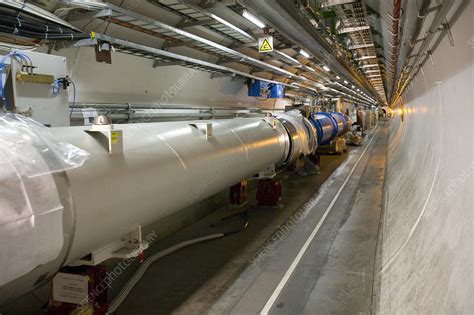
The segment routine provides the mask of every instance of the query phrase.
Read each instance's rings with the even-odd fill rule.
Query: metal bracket
[[[213,137],[213,127],[212,122],[206,122],[204,123],[196,123],[190,124],[190,125],[198,130],[206,136],[206,139],[209,139]]]
[[[451,30],[449,23],[446,17],[444,18],[445,22],[441,25],[443,25],[443,30],[446,30],[451,46],[455,46],[454,38],[452,33]]]
[[[109,154],[121,154],[123,151],[123,135],[122,130],[114,130],[112,125],[92,125],[91,129],[85,130],[85,132],[89,134],[95,138],[99,142],[108,150]]]
[[[192,27],[197,26],[201,26],[208,25],[216,22],[215,21],[214,19],[207,19],[205,20],[195,20],[197,21],[189,20],[183,20],[179,22],[176,26],[176,27],[181,28]]]
[[[111,9],[107,8],[99,11],[86,12],[86,13],[82,12],[69,15],[67,19],[69,22],[73,21],[88,20],[98,18],[108,17],[112,16],[113,13]]]
[[[154,68],[168,66],[176,66],[174,65],[184,66],[186,63],[183,61],[161,61],[155,60],[152,66]]]
[[[201,0],[198,5],[203,8],[206,9],[222,6],[229,6],[236,5],[238,1],[234,0]],[[189,1],[187,0],[185,0],[185,3]]]
[[[68,265],[71,266],[82,266],[80,265],[95,266],[111,258],[126,259],[130,259],[138,256],[149,247],[149,243],[142,238],[142,229],[139,224],[131,233],[127,235],[121,240],[110,244],[91,253],[91,254]]]
[[[442,5],[441,4],[428,8],[426,12],[429,13],[437,11],[441,9],[442,7]]]
[[[427,56],[428,55],[433,66],[435,65],[435,62],[433,57],[432,52],[429,46],[428,47],[428,48],[426,52]]]
[[[257,179],[271,179],[275,177],[276,175],[275,164],[271,164],[265,169],[258,173],[258,175]]]
[[[212,79],[227,77],[234,77],[237,75],[234,73],[212,73],[210,77]]]

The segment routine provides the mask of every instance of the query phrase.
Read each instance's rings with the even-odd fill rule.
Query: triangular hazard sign
[[[262,51],[269,51],[273,50],[272,46],[270,44],[267,39],[268,38],[265,38],[259,50]]]

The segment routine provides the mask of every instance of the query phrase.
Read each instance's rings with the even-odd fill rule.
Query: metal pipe
[[[401,4],[401,0],[393,0],[393,6],[392,29],[392,42],[390,52],[392,58],[391,59],[390,66],[389,70],[391,74],[390,83],[391,81],[391,100],[393,97],[395,85],[395,77],[396,67],[398,59],[397,53],[399,44],[399,28],[400,20]]]
[[[39,264],[35,268],[14,274],[12,280],[0,287],[0,304],[19,296],[47,282],[61,267],[72,263],[93,252],[113,244],[132,232],[137,225],[146,226],[204,199],[241,180],[250,177],[272,165],[278,166],[291,161],[296,157],[307,153],[309,146],[303,121],[280,116],[286,127],[290,126],[297,131],[291,137],[283,122],[272,117],[258,118],[240,118],[221,120],[116,125],[114,129],[123,131],[123,149],[121,153],[110,154],[106,145],[90,132],[85,132],[91,127],[38,128],[38,132],[52,132],[59,141],[70,143],[89,152],[91,157],[79,168],[49,174],[60,199],[63,207],[61,220],[48,223],[56,226],[60,223],[63,233],[62,248],[56,258]],[[11,209],[0,209],[0,215],[11,213]],[[28,254],[22,243],[21,251]],[[0,236],[4,232],[0,224]],[[21,238],[22,229],[16,237]]]
[[[400,91],[398,91],[396,96],[392,102],[394,105],[398,99],[398,97],[402,94],[406,87],[413,78],[417,70],[421,65],[425,57],[424,55],[425,51],[429,48],[429,44],[437,32],[440,25],[443,21],[449,11],[452,7],[455,1],[445,1],[441,6],[441,7],[435,16],[429,29],[426,33],[426,36],[423,41],[417,53],[416,58],[404,82],[401,86]]]
[[[249,9],[270,24],[274,28],[287,37],[294,39],[297,44],[309,52],[314,56],[321,60],[329,60],[334,71],[346,77],[352,77],[362,89],[375,93],[373,89],[366,79],[352,68],[339,56],[334,56],[334,51],[315,28],[293,1],[281,0],[265,0],[259,1],[243,0],[239,0],[239,3]]]
[[[81,102],[77,102],[74,104],[74,108],[103,108],[107,109],[111,108],[124,109],[158,109],[187,110],[244,110],[256,112],[261,112],[261,109],[256,107],[255,108],[249,107],[238,107],[234,106],[229,107],[219,106],[200,106],[190,105],[168,104],[142,103],[101,103]],[[72,102],[69,107],[72,108]]]

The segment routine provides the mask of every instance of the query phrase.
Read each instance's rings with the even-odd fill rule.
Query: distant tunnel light
[[[310,57],[309,53],[308,53],[302,49],[301,49],[299,53],[303,56],[307,58],[311,58]]]
[[[265,23],[259,19],[255,16],[250,13],[246,10],[244,10],[242,14],[242,16],[257,26],[262,29],[265,28]]]
[[[336,79],[338,80],[342,79],[338,76],[336,76]]]
[[[344,80],[344,84],[348,84],[350,83],[346,80]]]
[[[330,70],[330,68],[328,66],[324,65],[323,68],[325,71],[329,72]]]

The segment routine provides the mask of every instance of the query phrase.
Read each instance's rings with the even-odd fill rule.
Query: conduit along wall
[[[2,276],[0,280],[0,304],[27,292],[51,278],[62,266],[70,264],[95,251],[102,249],[132,233],[137,225],[146,226],[179,210],[202,200],[244,179],[252,176],[272,166],[279,168],[291,163],[301,156],[313,153],[317,146],[317,133],[313,125],[296,110],[271,117],[218,120],[114,125],[114,129],[91,132],[91,127],[68,127],[46,128],[21,118],[16,129],[8,125],[16,122],[20,116],[2,116],[6,124],[0,140],[5,143],[10,129],[19,137],[43,139],[52,135],[56,138],[39,147],[28,139],[22,149],[31,151],[40,165],[48,165],[48,159],[59,160],[59,165],[66,165],[60,158],[68,155],[53,148],[74,149],[84,158],[74,167],[63,167],[45,172],[49,180],[47,189],[53,190],[61,209],[59,218],[42,224],[43,230],[59,231],[54,236],[60,243],[42,242],[41,236],[35,241],[20,244],[15,241],[31,235],[31,230],[41,217],[31,212],[29,218],[30,228],[15,229],[26,216],[15,215],[18,207],[14,202],[1,206],[1,217],[10,216],[10,226],[0,225],[2,240],[0,244]],[[9,157],[2,162],[7,165],[26,164],[18,155],[6,151],[13,147],[2,146],[1,150]],[[47,257],[34,257],[29,254],[34,252],[39,254],[54,245],[55,252]],[[29,177],[21,175],[12,189],[15,194]],[[33,204],[31,191],[25,191],[25,198]],[[18,264],[19,260],[30,261],[27,265]],[[51,151],[48,157],[40,154],[45,151]],[[86,153],[91,156],[85,160]]]

